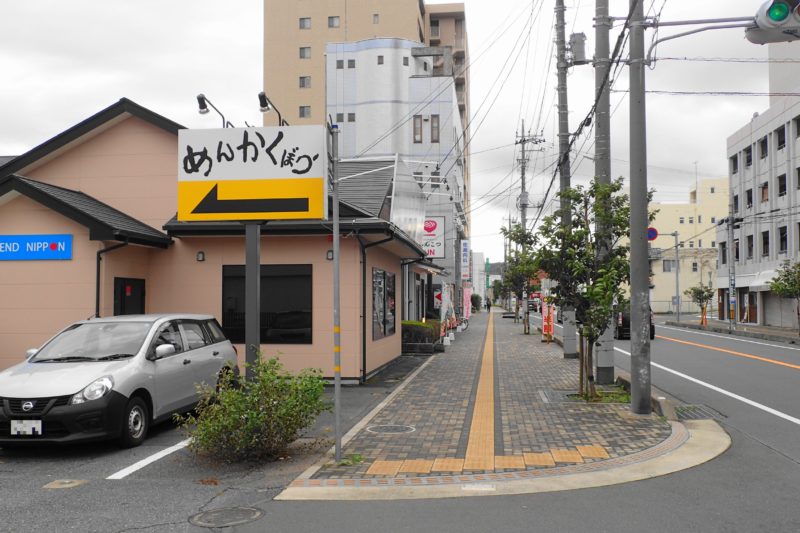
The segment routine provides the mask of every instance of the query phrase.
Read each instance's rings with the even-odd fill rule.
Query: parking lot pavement
[[[39,446],[26,449],[0,450],[0,532],[53,531],[109,532],[140,528],[147,531],[194,531],[186,520],[197,512],[224,507],[257,506],[272,499],[294,479],[317,461],[330,446],[333,435],[333,413],[324,413],[303,439],[295,443],[284,460],[263,464],[228,464],[198,459],[187,449],[181,448],[120,479],[106,478],[186,440],[186,435],[170,421],[152,428],[149,438],[138,448],[120,449],[114,441],[64,446]],[[343,431],[347,431],[406,378],[426,357],[402,357],[378,376],[360,387],[343,387],[342,402]],[[330,388],[326,392],[331,398],[333,392]]]

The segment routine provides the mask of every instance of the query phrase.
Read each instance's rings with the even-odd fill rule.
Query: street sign
[[[179,131],[178,193],[178,221],[327,219],[327,185],[328,163],[325,126],[293,126],[288,127],[202,129],[185,129]]]
[[[647,230],[647,235],[648,241],[654,241],[659,235],[657,229],[653,227],[649,227]]]

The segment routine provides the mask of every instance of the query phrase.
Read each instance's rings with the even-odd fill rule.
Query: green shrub
[[[470,297],[472,309],[473,308],[477,310],[480,310],[482,306],[482,298],[480,295],[476,294],[472,294]]]
[[[181,426],[191,437],[189,448],[197,454],[228,462],[247,460],[275,459],[285,452],[288,445],[300,436],[312,425],[319,414],[330,408],[324,396],[324,383],[320,370],[305,370],[297,374],[289,374],[278,360],[273,358],[268,360],[260,359],[252,365],[253,379],[236,381],[233,373],[225,373],[216,388],[203,388],[200,402],[194,412],[183,417],[177,417]]]
[[[433,343],[439,338],[440,334],[439,328],[441,323],[436,320],[429,320],[425,322],[413,321],[402,321],[401,325],[402,343]]]

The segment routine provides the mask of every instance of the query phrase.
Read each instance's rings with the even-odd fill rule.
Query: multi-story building
[[[797,210],[800,205],[800,103],[796,98],[772,97],[768,111],[753,116],[750,122],[727,139],[727,151],[729,166],[731,218],[734,224],[733,242],[729,244],[727,224],[718,226],[716,239],[719,245],[718,297],[720,304],[720,318],[726,318],[725,309],[730,304],[737,321],[766,325],[797,326],[797,319],[791,301],[782,299],[770,292],[769,284],[784,261],[797,261],[800,256],[800,217]],[[800,71],[773,63],[770,67],[770,91],[774,92],[800,88]],[[800,51],[790,49],[785,45],[770,45],[770,58],[800,58]],[[731,295],[729,289],[729,263],[733,262],[736,293]]]
[[[650,203],[650,209],[657,212],[652,225],[658,232],[658,236],[651,244],[650,252],[652,279],[651,306],[655,313],[674,312],[679,301],[683,312],[694,312],[698,308],[682,293],[688,288],[700,285],[711,286],[716,276],[716,224],[726,216],[728,197],[728,181],[724,179],[704,179],[689,193],[689,203]],[[676,235],[678,245],[676,258]]]

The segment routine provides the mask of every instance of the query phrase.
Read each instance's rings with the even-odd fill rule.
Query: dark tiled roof
[[[176,135],[183,126],[141,106],[126,98],[121,98],[119,101],[35,147],[24,154],[4,161],[0,157],[0,178],[24,169],[33,163],[64,147],[95,129],[125,114],[137,117],[156,126]]]
[[[22,176],[12,175],[0,179],[0,197],[14,190],[89,228],[91,240],[114,240],[165,248],[171,244],[172,240],[169,236],[84,193],[36,181]]]
[[[0,156],[0,167],[2,167],[3,166],[16,157],[17,156]]]
[[[339,192],[341,200],[361,209],[373,216],[380,216],[384,207],[390,200],[395,171],[394,160],[366,160],[362,161],[344,161],[340,163],[339,172],[339,179],[367,172],[366,174],[342,180],[339,186]]]

